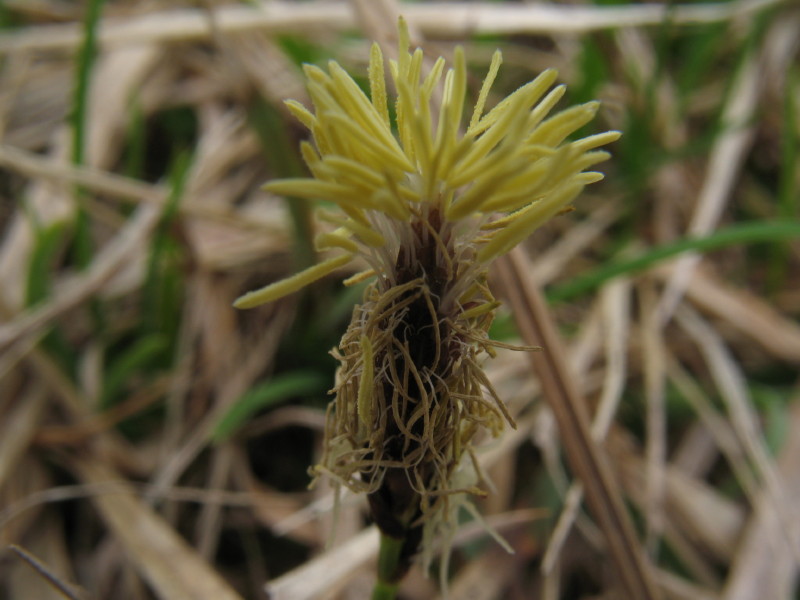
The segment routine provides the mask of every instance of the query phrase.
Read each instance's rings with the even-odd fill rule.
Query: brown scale
[[[440,313],[440,298],[446,293],[450,280],[448,270],[440,258],[443,251],[452,254],[448,237],[438,242],[429,230],[441,231],[442,223],[439,210],[430,210],[427,224],[420,221],[411,224],[417,243],[413,257],[407,248],[401,248],[395,267],[397,285],[401,285],[421,278],[427,288],[412,288],[394,301],[398,305],[413,295],[418,296],[406,308],[403,318],[395,324],[392,334],[401,346],[407,345],[413,368],[404,364],[405,358],[398,354],[396,360],[397,372],[437,373],[444,380],[451,373],[453,354],[459,351],[451,339],[454,333],[441,331],[447,322]],[[419,475],[426,489],[432,476],[432,464],[421,470],[415,465],[415,474],[409,473],[409,468],[390,468],[386,470],[380,488],[367,495],[374,522],[386,534],[404,541],[397,578],[401,577],[408,569],[422,537],[420,498],[409,482],[410,476]],[[384,438],[383,459],[401,462],[421,446],[418,441],[403,434],[393,414],[389,410]],[[418,382],[411,376],[406,391],[409,397],[419,399],[421,395]],[[417,407],[417,401],[406,404],[400,416],[406,423]],[[418,419],[408,428],[414,436],[422,436],[424,426],[423,419]],[[384,398],[393,398],[393,381],[385,380],[383,384]],[[437,401],[435,391],[426,383],[425,393],[433,402]]]

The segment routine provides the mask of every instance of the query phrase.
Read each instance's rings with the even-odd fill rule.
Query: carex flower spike
[[[496,51],[465,128],[463,112],[468,89],[464,50],[456,48],[452,68],[440,57],[424,76],[422,50],[410,51],[408,30],[401,19],[399,30],[399,60],[389,62],[394,93],[387,90],[383,56],[377,43],[371,47],[368,96],[334,60],[324,69],[305,65],[313,112],[293,100],[286,101],[289,109],[310,132],[314,143],[302,142],[301,150],[312,177],[270,181],[264,189],[277,194],[334,204],[335,210],[318,210],[319,219],[332,225],[316,236],[316,247],[331,257],[297,274],[240,297],[234,306],[246,309],[283,297],[359,259],[369,268],[345,280],[346,284],[371,279],[334,356],[341,362],[326,425],[323,457],[312,473],[329,476],[337,485],[367,494],[372,516],[395,556],[380,577],[390,585],[401,577],[421,545],[428,552],[436,535],[452,533],[454,513],[469,494],[481,494],[481,476],[470,441],[482,428],[495,435],[513,421],[482,370],[479,360],[497,345],[487,335],[497,304],[487,285],[487,271],[492,261],[510,250],[544,222],[565,209],[586,185],[602,179],[602,174],[586,170],[610,156],[598,148],[620,137],[614,130],[569,142],[568,137],[594,118],[599,103],[591,102],[552,113],[564,91],[554,70],[545,71],[485,112],[489,92],[502,60]],[[431,100],[444,80],[440,106]],[[390,118],[390,95],[396,117]]]

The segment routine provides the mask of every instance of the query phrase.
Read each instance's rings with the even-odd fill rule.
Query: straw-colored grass
[[[0,14],[0,598],[39,598],[364,598],[372,587],[378,536],[364,518],[364,498],[347,493],[335,518],[328,486],[307,490],[309,466],[318,462],[335,361],[327,354],[344,332],[363,287],[343,288],[333,280],[246,314],[233,310],[231,302],[246,290],[280,279],[316,260],[309,206],[260,191],[265,180],[305,174],[298,148],[304,134],[280,100],[307,102],[300,64],[336,59],[357,78],[365,75],[370,40],[379,40],[391,55],[397,14],[404,14],[426,54],[451,57],[456,43],[465,47],[473,95],[497,46],[507,59],[494,87],[506,94],[550,65],[559,69],[571,101],[602,100],[596,131],[620,129],[603,181],[493,271],[493,295],[508,301],[489,333],[501,342],[544,345],[538,354],[501,349],[485,369],[519,427],[478,448],[477,458],[494,487],[477,508],[516,552],[509,556],[468,514],[456,540],[449,587],[451,598],[653,598],[742,600],[797,598],[800,557],[800,401],[797,373],[800,355],[800,13],[792,0],[675,4],[398,3],[391,0],[293,3],[6,0]],[[438,597],[437,583],[416,567],[400,587],[408,600]]]

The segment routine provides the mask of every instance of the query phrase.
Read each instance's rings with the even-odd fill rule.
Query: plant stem
[[[388,583],[380,581],[377,581],[372,593],[371,600],[395,600],[398,586],[396,583]]]
[[[404,539],[398,539],[381,532],[377,571],[378,579],[372,593],[372,600],[395,600],[398,586],[398,571],[400,564],[400,559],[401,553],[404,543]]]

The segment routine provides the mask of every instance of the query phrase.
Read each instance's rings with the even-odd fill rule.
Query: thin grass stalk
[[[625,596],[635,600],[655,600],[661,597],[653,580],[651,569],[644,555],[617,485],[614,480],[606,454],[591,436],[585,401],[580,396],[568,371],[560,338],[541,292],[530,282],[521,250],[517,248],[497,261],[497,270],[502,282],[505,295],[512,308],[520,333],[525,343],[543,347],[542,353],[527,354],[542,386],[544,398],[548,403],[558,424],[567,458],[572,469],[585,486],[588,506],[605,536],[611,558],[617,569]]]

